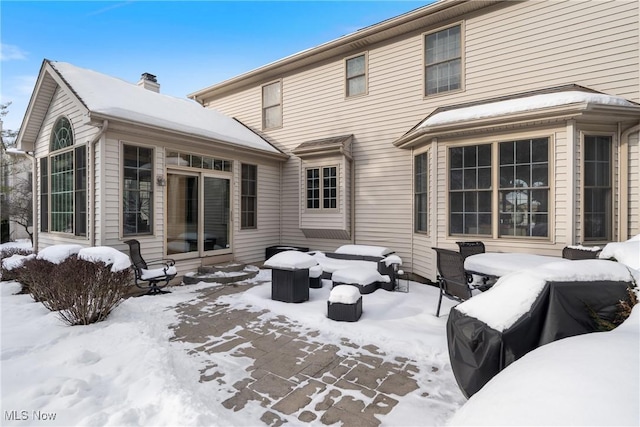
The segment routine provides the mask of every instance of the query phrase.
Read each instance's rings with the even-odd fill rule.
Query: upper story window
[[[336,209],[338,200],[337,167],[331,166],[332,167],[310,168],[306,169],[306,179],[307,209]]]
[[[414,190],[414,207],[415,211],[414,226],[414,231],[426,234],[427,230],[428,185],[427,153],[425,152],[414,157],[414,177],[415,181]]]
[[[269,129],[281,127],[283,122],[282,111],[282,81],[278,81],[262,87],[262,121],[263,129]]]
[[[445,29],[425,36],[425,95],[432,95],[450,91],[457,90],[462,88],[462,59],[461,24]]]
[[[153,149],[129,145],[123,145],[123,175],[124,179],[123,186],[123,235],[148,234],[152,232],[153,216]]]
[[[86,236],[87,205],[87,168],[86,145],[74,146],[74,132],[70,121],[65,117],[60,117],[54,124],[51,134],[49,156],[40,159],[40,230],[73,234],[79,236]]]
[[[346,69],[346,96],[349,97],[359,95],[366,94],[367,90],[367,82],[366,73],[367,69],[366,58],[366,54],[362,54],[345,60]]]
[[[584,175],[583,186],[584,199],[583,201],[584,241],[611,241],[612,219],[612,166],[611,162],[612,156],[612,136],[605,136],[585,135],[584,140],[583,175]]]

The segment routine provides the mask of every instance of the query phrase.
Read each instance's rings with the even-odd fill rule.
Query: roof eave
[[[320,45],[297,53],[205,88],[188,94],[187,97],[201,103],[204,98],[218,95],[261,79],[270,73],[281,73],[289,67],[306,65],[307,61],[313,62],[333,56],[339,53],[341,49],[349,48],[354,45],[363,46],[398,36],[393,30],[417,20],[463,5],[468,4],[475,10],[493,4],[502,2],[504,0],[441,0],[431,4],[349,34]],[[414,30],[410,29],[406,32]]]
[[[103,120],[108,120],[110,124],[109,128],[113,130],[115,124],[120,124],[125,126],[130,129],[133,125],[150,131],[169,135],[180,138],[187,137],[205,143],[216,143],[230,151],[241,151],[246,154],[251,154],[281,161],[286,161],[290,156],[281,152],[272,152],[238,144],[214,138],[210,138],[196,134],[139,122],[97,112],[89,112],[87,119],[89,124],[96,126],[102,126]]]
[[[640,117],[640,106],[629,107],[610,105],[580,103],[520,113],[504,115],[460,122],[455,122],[431,126],[416,127],[414,131],[405,134],[392,143],[395,147],[406,149],[411,148],[433,138],[443,137],[462,132],[477,132],[505,125],[516,126],[521,126],[535,124],[544,121],[553,121],[568,120],[594,113],[615,118],[616,121],[624,121],[621,119],[636,120]]]

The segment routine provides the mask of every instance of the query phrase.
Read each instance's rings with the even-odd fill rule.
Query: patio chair
[[[129,255],[135,275],[135,284],[139,289],[147,290],[147,294],[153,294],[168,293],[170,292],[162,289],[177,275],[177,271],[175,267],[175,262],[173,259],[153,260],[148,263],[143,259],[140,250],[140,244],[138,240],[132,239],[124,242],[129,246]],[[161,265],[161,267],[150,269],[148,266]]]
[[[567,246],[563,248],[562,254],[562,258],[573,260],[596,259],[598,258],[599,250],[579,249],[581,248]]]
[[[483,241],[465,241],[463,242],[456,242],[459,248],[459,251],[463,258],[463,260],[472,255],[483,253],[485,253],[485,247]],[[473,283],[474,279],[472,275],[468,273],[467,278],[469,284]],[[483,279],[486,285],[487,278]]]
[[[465,241],[463,242],[455,242],[459,247],[459,251],[464,260],[469,256],[481,253],[485,253],[485,247],[483,241]]]
[[[437,253],[437,268],[438,274],[437,278],[440,289],[440,293],[436,315],[438,318],[441,306],[442,297],[445,296],[456,301],[461,302],[469,299],[472,295],[468,280],[468,275],[464,269],[464,260],[462,255],[458,252],[440,248],[433,247],[432,249]]]

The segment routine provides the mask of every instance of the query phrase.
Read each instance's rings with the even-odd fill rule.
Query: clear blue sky
[[[431,0],[417,1],[193,1],[189,2],[169,1],[46,1],[42,2],[1,0],[0,5],[0,37],[1,45],[0,103],[13,102],[4,121],[4,129],[19,129],[43,59],[66,62],[136,83],[143,71],[157,75],[162,93],[180,97],[295,53],[318,45],[425,5]]]

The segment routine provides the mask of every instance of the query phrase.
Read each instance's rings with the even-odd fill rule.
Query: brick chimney
[[[152,74],[148,73],[143,73],[140,80],[137,85],[151,91],[159,93],[160,85],[157,81],[156,76]]]

